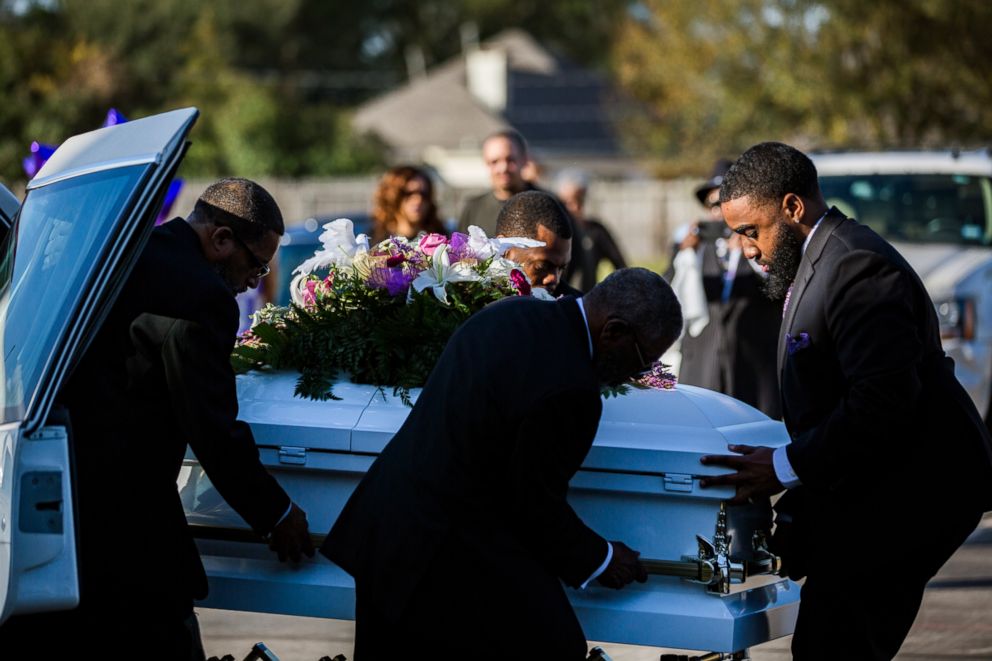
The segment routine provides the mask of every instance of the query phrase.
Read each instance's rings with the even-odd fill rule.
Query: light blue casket
[[[569,500],[584,521],[608,539],[617,539],[640,551],[652,574],[648,582],[616,591],[593,584],[584,591],[567,590],[589,640],[723,652],[737,651],[792,633],[798,610],[799,585],[771,574],[777,560],[762,547],[772,514],[767,503],[722,509],[721,502],[734,494],[729,488],[701,490],[698,478],[724,471],[699,464],[702,455],[727,452],[727,443],[782,445],[789,441],[783,424],[724,394],[681,385],[675,391],[634,391],[623,397],[606,399],[595,443],[571,485]],[[295,373],[254,373],[237,377],[242,419],[251,424],[264,463],[295,501],[307,511],[312,532],[325,534],[362,476],[404,420],[409,410],[399,399],[368,385],[340,383],[333,388],[340,401],[317,402],[293,397]],[[354,618],[354,586],[349,575],[320,556],[295,568],[279,563],[265,545],[253,540],[243,521],[218,497],[191,454],[178,481],[189,520],[195,527],[210,582],[210,595],[203,605],[209,607],[345,619]]]

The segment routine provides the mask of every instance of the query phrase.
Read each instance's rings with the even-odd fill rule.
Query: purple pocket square
[[[810,344],[810,339],[809,334],[805,332],[801,332],[797,337],[787,333],[785,337],[788,355],[791,356],[799,351],[807,348]]]

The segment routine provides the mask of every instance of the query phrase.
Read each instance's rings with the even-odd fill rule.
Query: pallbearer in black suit
[[[232,178],[208,186],[187,219],[177,218],[155,229],[102,327],[77,366],[63,395],[73,427],[81,601],[76,611],[10,619],[0,632],[0,650],[29,649],[31,658],[70,658],[87,649],[102,659],[147,658],[202,660],[203,652],[192,604],[207,595],[207,578],[180,502],[176,481],[189,446],[224,500],[284,559],[313,554],[306,517],[262,466],[250,428],[239,420],[234,373],[230,361],[238,326],[237,293],[258,285],[278,247],[284,224],[277,204],[263,188],[246,179]]]
[[[407,420],[362,480],[335,524],[320,551],[356,578],[356,661],[409,658],[454,659],[505,659],[496,641],[520,641],[520,658],[584,660],[587,644],[560,582],[579,588],[594,580],[615,589],[646,577],[635,552],[619,542],[609,543],[579,519],[565,499],[568,483],[585,458],[597,429],[601,411],[600,385],[619,382],[644,369],[670,346],[681,329],[681,312],[672,291],[660,276],[643,269],[624,269],[613,274],[581,299],[566,297],[553,302],[516,297],[493,304],[469,319],[452,337]]]
[[[976,526],[983,511],[992,508],[992,455],[988,433],[971,400],[954,376],[952,361],[942,351],[934,307],[919,278],[899,253],[871,230],[825,205],[811,160],[797,150],[779,143],[762,143],[745,152],[723,179],[720,199],[727,225],[744,238],[745,254],[769,270],[769,291],[785,302],[778,357],[785,422],[793,442],[783,448],[730,446],[738,455],[704,458],[703,462],[737,469],[736,473],[706,480],[706,485],[736,484],[738,501],[789,489],[779,502],[775,542],[793,579],[807,575],[792,650],[797,659],[837,658],[838,649],[862,659],[890,659],[896,654],[916,616],[926,584]]]

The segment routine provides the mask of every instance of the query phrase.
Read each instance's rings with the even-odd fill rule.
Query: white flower
[[[290,287],[290,295],[292,302],[299,306],[304,307],[303,290],[308,279],[308,273],[300,273],[291,280]]]
[[[512,261],[502,257],[494,257],[491,261],[485,273],[485,276],[492,279],[509,278],[510,271],[515,268],[519,268],[519,265]]]
[[[452,265],[448,255],[448,245],[441,245],[435,252],[432,258],[430,267],[419,274],[412,282],[413,287],[418,293],[430,287],[434,295],[441,303],[448,305],[445,284],[459,282],[469,282],[480,281],[481,277],[472,269],[471,265],[461,262],[457,262]]]
[[[354,226],[352,220],[345,218],[340,218],[324,225],[324,231],[319,238],[324,248],[315,252],[313,257],[303,262],[293,273],[308,274],[317,269],[324,268],[334,265],[341,267],[351,267],[356,258],[369,250],[369,238],[364,234],[354,235]]]
[[[481,260],[487,259],[491,257],[502,257],[508,249],[513,247],[530,248],[544,246],[544,242],[521,237],[503,237],[490,239],[480,227],[472,225],[468,227],[469,237],[468,247]]]

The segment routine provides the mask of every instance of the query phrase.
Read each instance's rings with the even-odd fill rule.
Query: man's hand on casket
[[[640,553],[631,549],[623,543],[618,541],[610,541],[613,548],[613,554],[610,562],[602,573],[596,580],[601,584],[609,588],[619,589],[636,580],[642,583],[646,582],[647,578],[646,570],[639,560]]]
[[[724,475],[707,477],[700,480],[700,487],[705,488],[728,485],[736,487],[736,496],[728,504],[741,504],[749,502],[752,498],[768,496],[781,492],[784,488],[776,475],[773,463],[774,449],[762,446],[730,445],[729,449],[738,455],[710,455],[700,458],[701,463],[710,466],[721,466],[738,471]]]
[[[314,550],[311,539],[305,512],[293,503],[288,514],[277,524],[270,536],[269,543],[270,550],[275,551],[280,561],[284,561],[288,558],[294,562],[299,562],[303,554],[309,557],[314,557]]]

